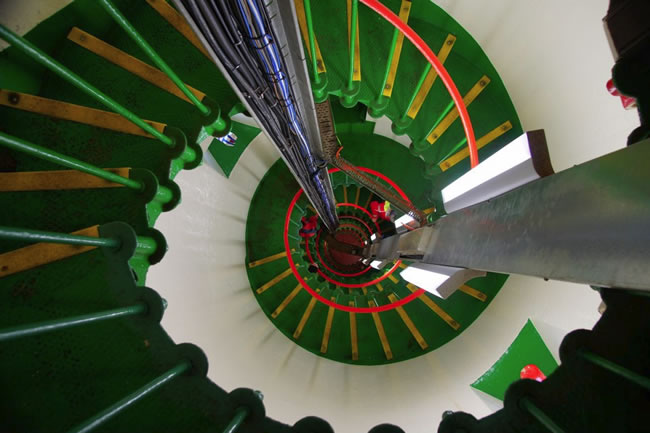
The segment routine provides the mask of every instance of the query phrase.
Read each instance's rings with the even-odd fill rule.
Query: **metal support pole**
[[[527,398],[523,398],[520,402],[521,407],[524,409],[549,431],[553,433],[564,433],[564,430],[559,427],[556,423],[534,404]]]
[[[0,38],[4,40],[21,51],[30,58],[70,83],[115,112],[121,115],[147,132],[165,144],[170,147],[174,147],[175,143],[173,139],[163,134],[144,121],[138,116],[127,109],[108,96],[54,59],[47,55],[25,39],[19,36],[4,26],[0,24]]]
[[[249,412],[247,408],[238,408],[233,418],[224,430],[224,433],[235,433],[241,424],[243,423]]]
[[[26,241],[36,243],[42,242],[47,243],[51,243],[88,246],[116,248],[120,246],[120,240],[111,238],[103,238],[62,233],[35,230],[0,226],[0,239],[20,241]]]
[[[70,317],[39,322],[7,328],[0,331],[0,341],[5,341],[18,338],[25,337],[82,325],[94,322],[139,314],[143,313],[147,311],[147,306],[142,303],[105,311]]]
[[[580,351],[580,355],[592,363],[626,379],[633,383],[649,390],[650,390],[650,379],[632,371],[613,362],[591,352]]]
[[[173,379],[189,370],[191,366],[190,362],[184,361],[157,378],[100,412],[84,422],[71,429],[68,433],[87,433],[98,427],[118,414],[133,405],[140,400]]]
[[[312,16],[311,9],[311,0],[304,0],[304,6],[307,26],[310,49],[311,55],[311,59],[313,66],[314,76],[314,80],[315,84],[319,85],[321,81],[320,75],[318,70],[317,55],[315,43],[315,36],[313,26]]]
[[[207,116],[211,113],[210,108],[203,104],[188,88],[185,84],[159,55],[139,33],[110,0],[99,0],[100,3],[107,12],[126,32],[131,38],[147,55],[174,83],[193,104],[198,108],[202,115]]]
[[[122,185],[134,190],[141,191],[144,187],[143,183],[135,180],[129,179],[87,163],[43,147],[9,135],[4,133],[0,132],[0,144],[17,151],[25,153],[38,158],[92,175],[108,181]]]

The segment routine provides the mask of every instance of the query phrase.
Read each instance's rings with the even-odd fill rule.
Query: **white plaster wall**
[[[6,26],[14,32],[22,36],[41,22],[68,4],[73,0],[0,0],[0,23]],[[4,40],[0,40],[0,51],[6,48],[8,45]]]
[[[586,286],[513,276],[478,320],[459,337],[435,352],[410,361],[381,367],[359,367],[335,363],[308,353],[283,336],[261,312],[248,286],[244,266],[244,233],[248,202],[261,176],[278,156],[265,138],[259,136],[244,154],[229,180],[220,177],[207,165],[179,175],[178,181],[183,191],[183,203],[173,212],[162,216],[157,226],[169,240],[170,251],[161,264],[151,269],[148,283],[170,300],[163,324],[176,341],[192,341],[204,349],[211,363],[209,377],[227,389],[243,386],[263,390],[268,415],[290,424],[307,415],[318,415],[328,420],[338,432],[363,432],[380,422],[392,422],[413,433],[436,431],[443,410],[464,410],[483,417],[502,406],[500,402],[468,387],[503,353],[528,318],[532,319],[555,355],[563,336],[575,328],[590,328],[597,319],[598,296]],[[601,24],[608,0],[545,1],[525,0],[439,0],[441,5],[475,36],[499,70],[517,108],[525,129],[545,128],[554,165],[558,171],[622,147],[628,134],[637,124],[636,113],[623,111],[618,100],[608,95],[605,86],[613,63]]]

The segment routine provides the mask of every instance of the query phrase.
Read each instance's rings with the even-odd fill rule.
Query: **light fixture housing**
[[[441,192],[446,212],[450,213],[490,199],[529,182],[554,173],[550,160],[544,130],[537,130],[525,133],[504,147],[443,189]]]
[[[452,267],[422,263],[415,263],[410,265],[400,273],[401,277],[408,282],[433,294],[441,298],[446,299],[462,285],[474,278],[485,276],[486,272],[469,269]]]

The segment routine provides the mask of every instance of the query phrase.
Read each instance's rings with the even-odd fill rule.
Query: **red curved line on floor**
[[[470,156],[471,167],[474,168],[479,163],[475,137],[471,121],[462,97],[446,69],[423,39],[409,26],[405,23],[393,12],[377,0],[362,0],[360,1],[373,10],[402,32],[415,46],[423,55],[440,77],[452,98],[459,113],[468,142],[468,148]]]
[[[373,307],[354,307],[338,304],[320,295],[312,288],[307,283],[298,272],[291,253],[288,234],[289,230],[291,213],[303,190],[299,189],[290,203],[285,219],[284,234],[284,243],[287,260],[292,272],[303,288],[315,298],[326,305],[342,311],[358,313],[370,313],[388,311],[404,305],[410,302],[425,293],[424,289],[420,289],[412,293],[406,297],[392,303],[381,306]],[[383,174],[361,167],[356,167],[362,171],[376,173],[377,176],[388,182],[387,178]],[[395,185],[397,191],[404,199],[408,200],[401,189]],[[339,169],[330,169],[329,172],[339,171]],[[399,266],[397,262],[395,266]]]
[[[359,222],[360,223],[367,229],[369,234],[371,235],[375,233],[365,221],[360,218],[353,215],[345,215],[344,218],[348,219],[352,219]],[[375,220],[374,223],[377,229],[377,232],[380,236],[382,233],[377,222]]]
[[[359,226],[352,224],[348,224],[342,223],[339,227],[353,230],[362,242],[367,242],[368,240],[368,235],[365,233],[363,231]],[[341,219],[348,219],[346,215],[342,215],[338,217]]]
[[[325,268],[336,275],[346,277],[354,277],[359,276],[369,271],[371,268],[368,266],[360,272],[352,273],[344,273],[338,272],[329,267],[322,257],[320,253],[319,247],[319,243],[321,231],[319,231],[315,241],[315,247],[318,259],[320,263],[322,263]],[[309,246],[306,244],[306,251],[309,250]],[[311,256],[308,252],[308,258],[311,258]]]

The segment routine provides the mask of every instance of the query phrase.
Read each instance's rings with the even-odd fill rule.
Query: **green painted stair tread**
[[[237,137],[236,144],[232,147],[228,146],[216,139],[212,140],[208,150],[215,160],[223,172],[226,177],[229,177],[239,159],[249,144],[260,134],[261,130],[256,127],[233,121],[231,130]]]
[[[523,367],[530,364],[534,364],[548,377],[559,365],[542,339],[532,321],[529,319],[508,348],[503,354],[488,370],[470,386],[484,392],[498,399],[503,400],[507,389],[512,383],[520,379],[520,373]]]
[[[507,120],[514,124],[513,132],[508,135],[513,138],[521,133],[521,126],[511,101],[500,78],[480,47],[462,27],[431,1],[413,2],[409,23],[437,53],[449,33],[456,36],[457,40],[445,64],[463,96],[485,73],[492,81],[468,110],[478,137]],[[328,2],[321,2],[314,5],[314,22],[315,30],[328,71],[328,92],[340,96],[342,88],[346,85],[348,66],[348,47],[342,35],[346,34],[347,19],[344,2],[340,2],[340,7],[334,7]],[[392,27],[371,10],[361,5],[359,9],[362,76],[359,100],[367,105],[378,96],[386,65],[377,65],[377,59],[386,59],[392,36]],[[426,64],[425,60],[413,45],[405,40],[393,92],[386,115],[395,122],[404,114],[417,82]],[[451,100],[441,81],[437,79],[427,97],[419,114],[407,129],[407,134],[415,141],[424,139],[433,127],[433,123]],[[431,147],[423,152],[422,156],[427,163],[435,162],[463,139],[464,133],[460,121],[456,120],[447,132]],[[399,10],[400,1],[385,2],[394,11]],[[505,138],[491,148],[508,143]],[[339,27],[339,33],[330,30]]]
[[[3,342],[0,348],[0,367],[11,374],[0,375],[0,387],[12,390],[12,398],[0,406],[0,426],[7,431],[65,431],[123,397],[179,361],[175,344],[158,324],[136,317],[111,320],[55,332]],[[129,269],[123,261],[119,264],[107,257],[104,251],[97,249],[73,257],[63,262],[56,262],[31,272],[12,275],[1,280],[0,328],[109,309],[137,302],[140,295]],[[181,431],[189,427],[194,431],[208,431],[224,417],[214,408],[225,406],[226,393],[204,377],[178,378],[102,427],[97,431]]]

